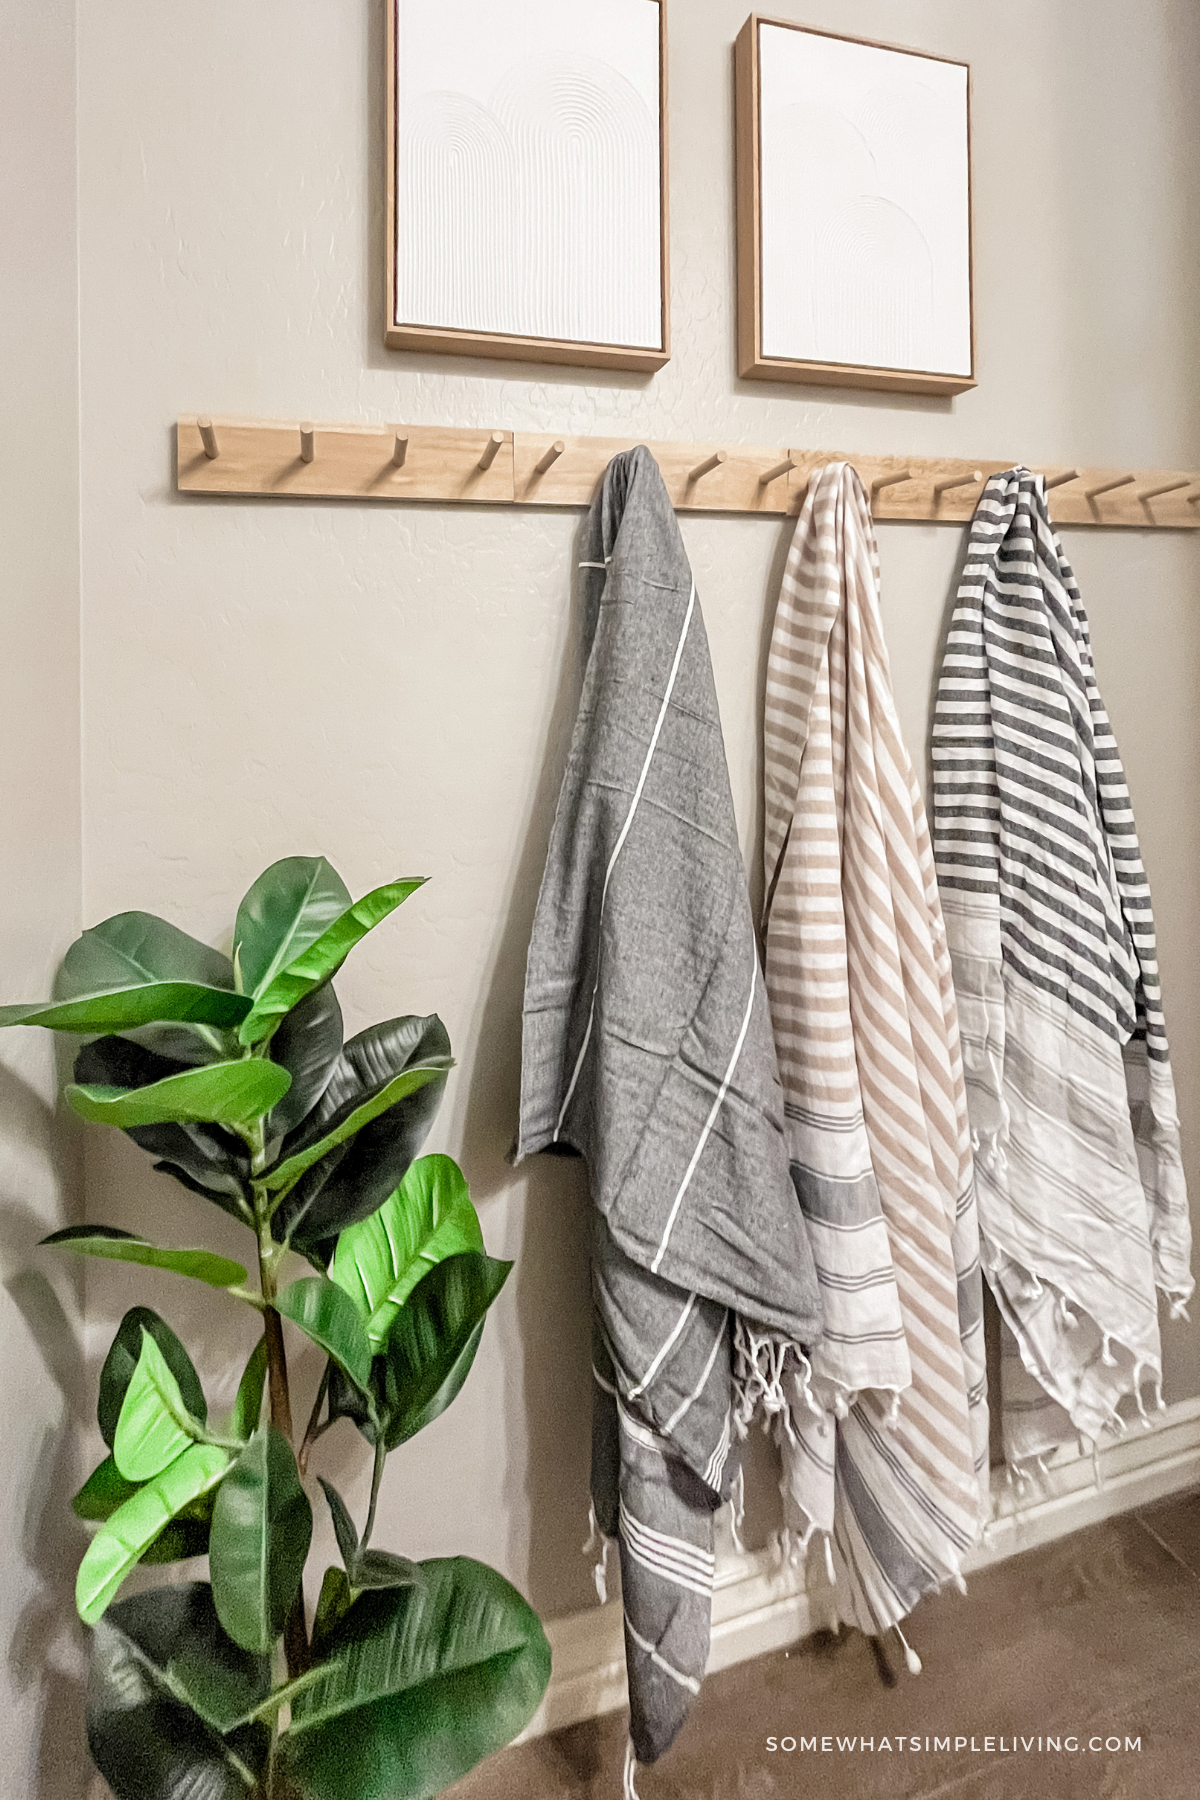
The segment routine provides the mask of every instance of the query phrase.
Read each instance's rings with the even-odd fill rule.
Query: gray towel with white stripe
[[[712,1514],[729,1488],[733,1411],[732,1312],[807,1345],[820,1338],[819,1302],[809,1243],[789,1173],[778,1072],[736,826],[706,635],[686,554],[661,476],[648,450],[638,447],[610,463],[584,537],[584,687],[534,922],[526,978],[518,1156],[558,1146],[586,1157],[594,1206],[593,1257],[596,1356],[593,1497],[600,1528],[620,1541],[633,1743],[640,1761],[653,1761],[670,1745],[698,1691],[708,1654],[713,1558]]]
[[[1002,1415],[1009,1463],[1043,1455],[1078,1432],[1095,1440],[1106,1427],[1125,1428],[1117,1404],[1128,1395],[1145,1418],[1142,1388],[1162,1383],[1156,1284],[1179,1312],[1192,1291],[1189,1218],[1148,888],[1120,757],[1096,682],[1087,620],[1073,573],[1051,524],[1042,478],[1019,468],[990,478],[979,503],[939,680],[933,739],[934,830],[937,870],[957,993],[976,1166],[984,1266],[1004,1321]]]

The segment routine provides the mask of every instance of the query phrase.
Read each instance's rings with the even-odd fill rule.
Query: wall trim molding
[[[1060,1450],[1042,1478],[1019,1494],[1002,1469],[992,1470],[992,1517],[985,1538],[963,1562],[968,1574],[1200,1482],[1200,1397],[1173,1404],[1146,1430],[1137,1422],[1099,1454],[1100,1484],[1096,1483],[1092,1454]],[[829,1596],[822,1571],[819,1587],[770,1548],[718,1557],[709,1673],[795,1643],[830,1621]],[[553,1651],[553,1673],[543,1702],[522,1735],[522,1741],[626,1706],[627,1696],[620,1602],[614,1601],[551,1622],[545,1626]],[[610,1570],[615,1571],[616,1556],[610,1553]]]

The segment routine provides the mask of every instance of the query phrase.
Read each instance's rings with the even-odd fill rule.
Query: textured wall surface
[[[0,922],[0,999],[35,998],[48,990],[56,964],[79,928],[80,866],[78,381],[76,279],[74,6],[65,0],[0,0],[0,387]],[[47,1254],[29,1255],[39,1237],[74,1218],[82,1196],[76,1137],[56,1108],[55,1046],[43,1033],[14,1031],[0,1035],[0,1503],[4,1547],[0,1572],[0,1793],[56,1800],[79,1793],[83,1777],[82,1731],[76,1689],[85,1635],[74,1619],[73,1570],[85,1538],[61,1503],[73,1489],[75,1450],[72,1415],[83,1404],[79,1294]]]
[[[577,688],[572,514],[185,500],[172,491],[172,423],[178,413],[489,426],[1105,463],[1200,462],[1200,362],[1195,305],[1197,150],[1187,114],[1200,72],[1200,23],[1193,0],[1090,0],[1085,32],[1076,0],[804,0],[780,0],[809,23],[913,43],[972,63],[979,389],[952,402],[741,383],[734,374],[732,56],[747,0],[675,0],[670,49],[674,360],[654,379],[396,355],[382,349],[383,15],[377,0],[212,0],[201,9],[141,0],[80,0],[80,101],[85,919],[146,905],[219,942],[250,879],[276,856],[324,851],[356,892],[399,872],[433,879],[355,955],[339,985],[351,1029],[400,1010],[441,1011],[460,1059],[430,1145],[461,1156],[478,1199],[490,1250],[518,1261],[456,1406],[389,1464],[378,1539],[417,1556],[463,1550],[497,1563],[548,1616],[587,1605],[588,1335],[583,1196],[577,1170],[552,1159],[511,1171],[524,950]],[[1179,535],[1068,534],[1094,621],[1099,672],[1128,762],[1156,899],[1188,1154],[1200,1192],[1200,985],[1192,950],[1200,920],[1193,719],[1200,704],[1200,541]],[[693,518],[683,525],[709,627],[745,850],[756,856],[760,679],[786,535],[778,520]],[[903,720],[921,757],[934,653],[962,545],[954,529],[882,527],[886,617]],[[182,1242],[203,1226],[235,1246],[238,1229],[150,1171],[130,1144],[93,1138],[87,1163],[90,1213],[119,1225],[154,1215]],[[162,1304],[208,1370],[228,1384],[254,1323],[207,1299],[203,1318],[164,1277]],[[367,1486],[365,1449],[341,1426],[321,1452],[357,1505]],[[1200,1328],[1169,1334],[1168,1395],[1200,1391]],[[102,1267],[89,1279],[89,1309],[110,1320],[148,1285]],[[316,1379],[316,1357],[297,1359],[301,1388]]]

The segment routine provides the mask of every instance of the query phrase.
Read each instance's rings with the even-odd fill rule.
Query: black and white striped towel
[[[937,872],[957,994],[976,1166],[984,1266],[1006,1327],[1004,1442],[1010,1464],[1041,1454],[1078,1432],[1094,1439],[1116,1421],[1118,1401],[1162,1380],[1156,1285],[1179,1312],[1192,1292],[1189,1217],[1149,895],[1122,764],[1095,678],[1088,625],[1074,576],[1051,525],[1042,478],[1021,467],[990,478],[979,503],[939,680],[932,747]]]

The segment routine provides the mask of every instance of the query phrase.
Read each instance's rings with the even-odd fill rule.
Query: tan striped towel
[[[868,499],[854,469],[835,463],[813,478],[786,564],[768,664],[765,728],[766,978],[782,1078],[792,1174],[810,1230],[826,1321],[826,1341],[813,1355],[811,1384],[795,1373],[778,1423],[789,1525],[806,1540],[813,1530],[833,1533],[839,1610],[869,1633],[902,1619],[925,1591],[959,1577],[960,1559],[979,1532],[988,1481],[987,1421],[977,1225],[969,1128],[954,993],[923,800],[900,734],[880,616],[878,562]]]

